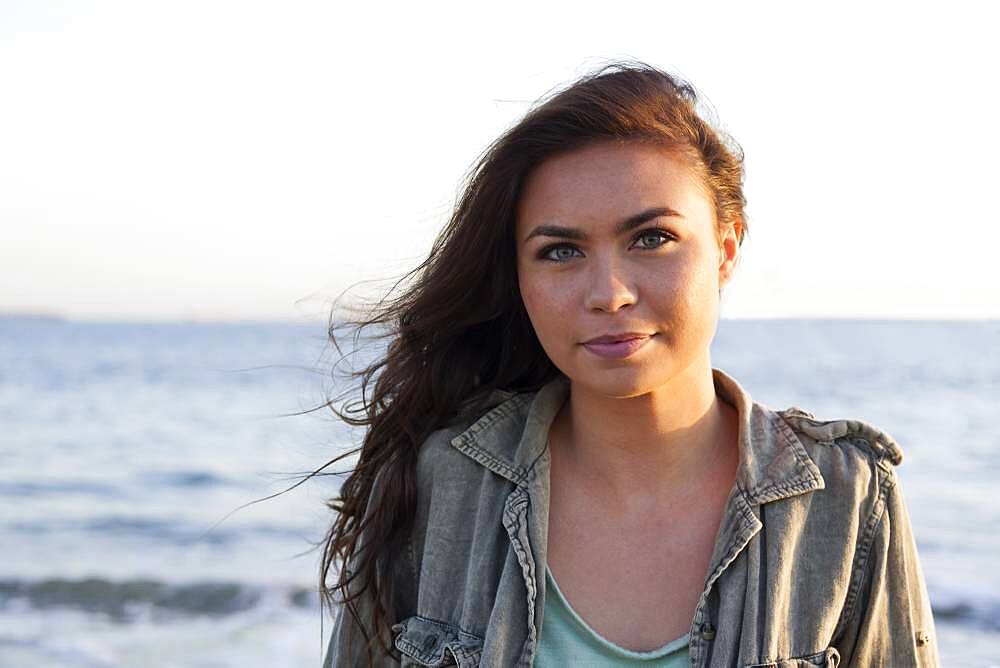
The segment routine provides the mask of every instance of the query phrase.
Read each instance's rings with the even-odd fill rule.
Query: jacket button
[[[923,631],[918,631],[916,634],[916,643],[921,646],[926,644],[930,642],[929,634]]]
[[[706,623],[702,625],[701,636],[703,640],[710,641],[715,638],[715,629],[710,623]]]

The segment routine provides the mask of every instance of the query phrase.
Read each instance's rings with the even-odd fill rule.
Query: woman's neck
[[[695,365],[677,375],[668,383],[640,396],[625,399],[609,398],[573,384],[568,399],[555,418],[549,433],[553,459],[562,469],[603,501],[610,512],[635,513],[697,497],[706,485],[731,483],[738,458],[737,442],[738,430],[736,409],[717,397],[710,363]]]

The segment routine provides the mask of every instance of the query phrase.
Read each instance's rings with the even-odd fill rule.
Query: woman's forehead
[[[539,224],[606,225],[612,230],[624,219],[656,207],[666,208],[677,214],[676,218],[691,218],[706,214],[711,215],[711,203],[705,195],[699,175],[687,160],[668,148],[646,144],[622,144],[603,142],[553,157],[536,166],[525,181],[517,206],[518,237],[523,240],[530,232],[529,228]]]

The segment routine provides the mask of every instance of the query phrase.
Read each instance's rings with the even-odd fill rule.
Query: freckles
[[[537,301],[537,296],[539,289],[536,278],[527,274],[522,274],[519,278],[519,283],[520,291],[524,300],[527,301],[533,302]]]
[[[531,313],[533,320],[537,322],[539,328],[548,331],[554,331],[560,329],[565,320],[565,305],[552,295],[547,294],[543,295],[537,295],[533,298],[531,308]]]
[[[548,303],[551,301],[551,295],[547,294],[544,286],[530,280],[526,283],[521,283],[521,295],[523,304],[529,316],[535,324],[535,326],[544,328],[546,324],[547,314],[552,310]]]
[[[524,275],[521,280],[520,284],[523,299],[528,302],[537,307],[551,307],[559,302],[560,289],[552,280],[541,275]]]
[[[680,271],[671,269],[655,272],[645,283],[645,292],[650,295],[651,301],[669,308],[684,301],[686,290],[690,279]]]

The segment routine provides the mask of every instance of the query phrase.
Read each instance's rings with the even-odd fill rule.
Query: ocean
[[[344,449],[359,444],[362,433],[337,421],[328,408],[305,413],[339,392],[341,379],[330,373],[336,355],[326,340],[326,324],[97,323],[38,318],[0,318],[0,655],[0,666],[136,667],[320,666],[331,626],[316,596],[321,541],[332,518],[322,501],[336,494],[340,476],[319,476],[274,498]],[[903,447],[904,460],[897,470],[906,497],[935,614],[943,666],[1000,666],[1000,501],[993,488],[1000,474],[1000,434],[992,423],[1000,419],[1000,322],[801,320],[723,320],[712,347],[713,364],[734,376],[759,401],[773,408],[797,406],[826,419],[849,417],[869,421],[891,434]]]

